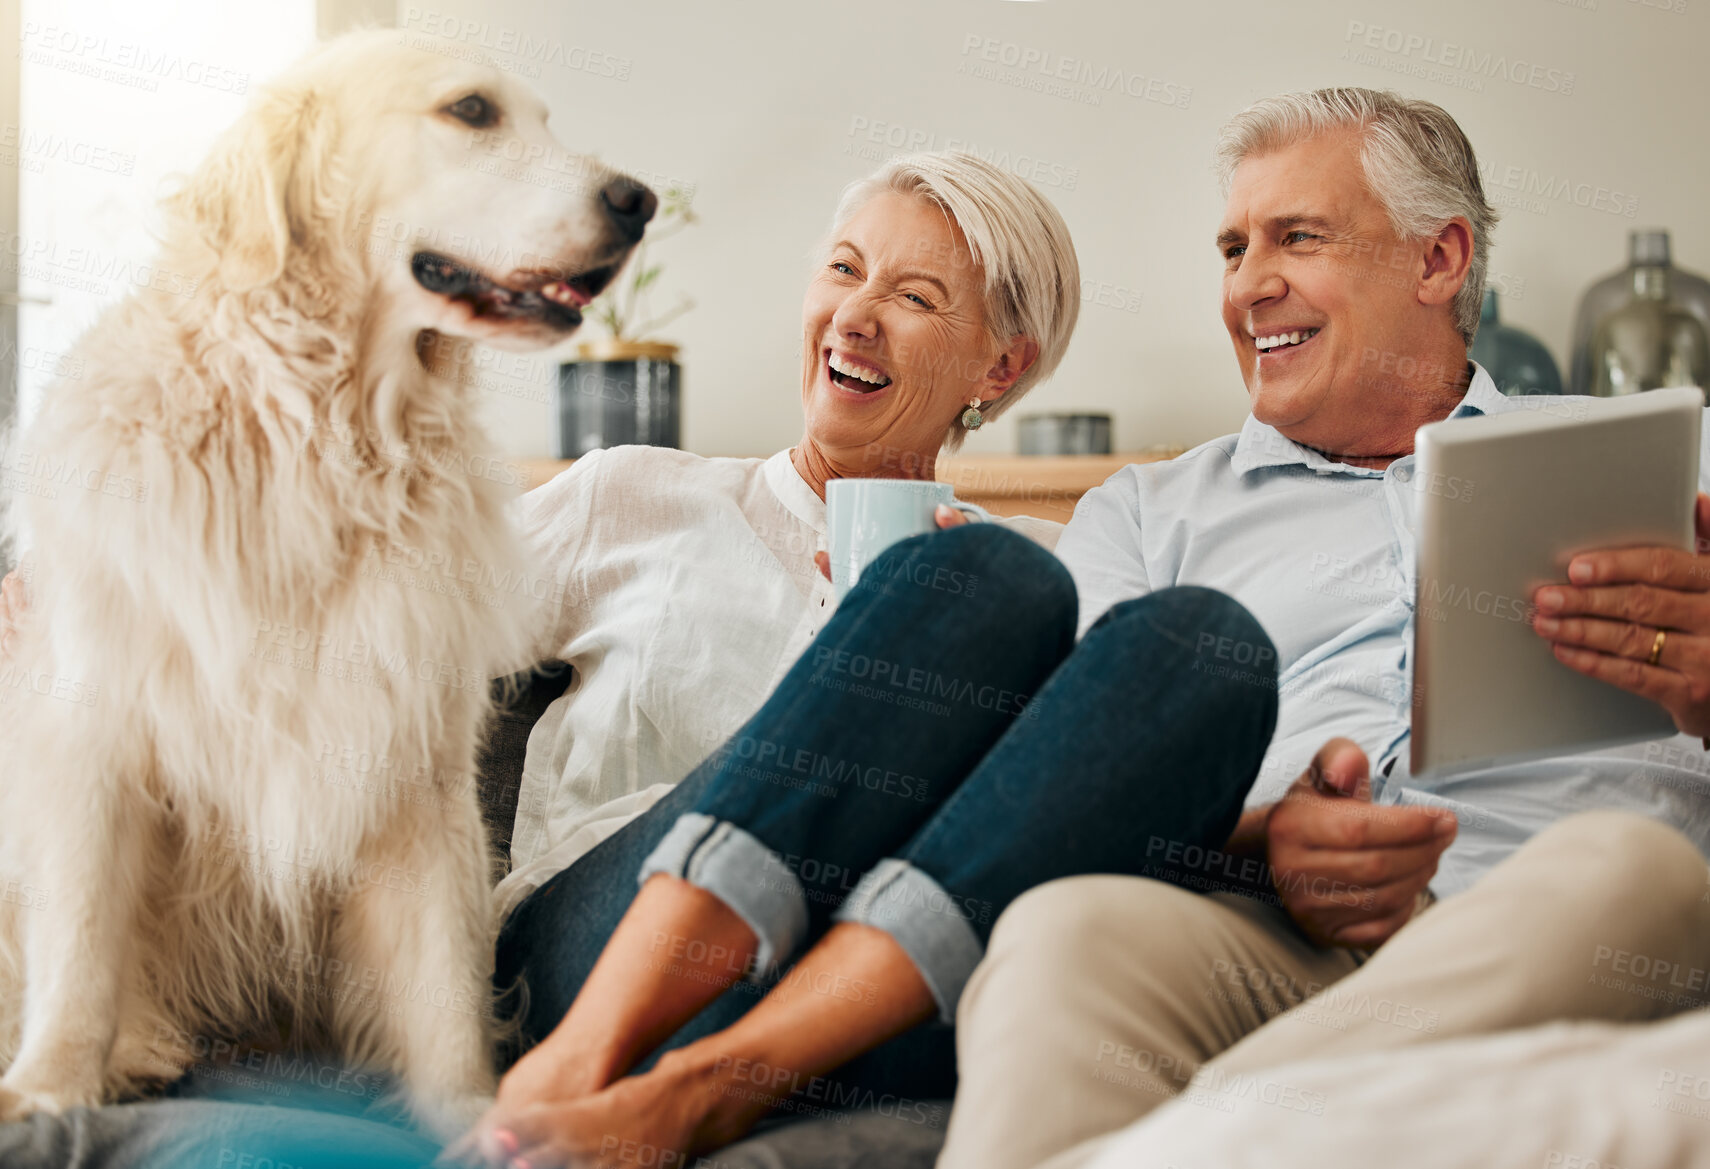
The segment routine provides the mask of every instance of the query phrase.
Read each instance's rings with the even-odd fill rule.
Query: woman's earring
[[[969,407],[960,416],[961,423],[968,431],[976,430],[982,426],[984,419],[979,409],[982,400],[976,397],[971,400]]]

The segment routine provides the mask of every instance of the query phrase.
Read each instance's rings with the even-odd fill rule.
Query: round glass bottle
[[[1703,386],[1710,382],[1710,334],[1696,315],[1671,301],[1671,269],[1664,264],[1636,266],[1632,271],[1632,295],[1625,305],[1604,318],[1595,329],[1591,346],[1591,392],[1598,396],[1619,396],[1667,386]]]
[[[1569,392],[1573,394],[1592,394],[1593,370],[1591,351],[1594,331],[1604,318],[1625,305],[1632,296],[1635,270],[1642,266],[1662,266],[1670,269],[1670,296],[1675,303],[1691,312],[1710,330],[1710,281],[1695,273],[1672,265],[1669,231],[1658,229],[1642,229],[1629,232],[1629,267],[1598,279],[1582,296],[1575,317],[1569,373]]]

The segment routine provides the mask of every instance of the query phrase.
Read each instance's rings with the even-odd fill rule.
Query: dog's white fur
[[[493,68],[403,46],[393,32],[366,32],[331,42],[264,92],[166,206],[160,281],[108,311],[80,343],[83,377],[56,385],[7,460],[20,489],[7,512],[12,537],[32,547],[31,605],[0,693],[0,857],[13,882],[0,908],[0,1119],[119,1099],[176,1076],[217,1041],[288,1022],[293,1038],[400,1075],[420,1116],[452,1129],[490,1093],[488,859],[472,776],[490,678],[525,653],[527,613],[494,601],[523,576],[502,509],[510,490],[482,459],[475,395],[454,361],[465,338],[530,349],[566,335],[540,324],[489,322],[411,279],[410,250],[419,241],[497,277],[558,265],[581,271],[628,254],[598,203],[609,170],[564,152],[546,131],[541,101]],[[501,123],[476,133],[443,110],[477,90],[500,107]]]

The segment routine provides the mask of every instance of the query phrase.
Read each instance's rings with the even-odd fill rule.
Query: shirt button
[[[1402,467],[1395,472],[1396,479],[1401,482],[1408,482],[1412,476],[1412,472],[1410,468]]]

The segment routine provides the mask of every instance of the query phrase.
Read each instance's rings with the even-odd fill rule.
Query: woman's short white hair
[[[1464,216],[1471,224],[1473,253],[1468,277],[1453,301],[1454,324],[1470,347],[1477,330],[1487,273],[1489,241],[1499,215],[1485,197],[1474,150],[1455,120],[1442,108],[1428,101],[1404,98],[1393,92],[1343,86],[1261,99],[1238,114],[1222,130],[1216,152],[1219,176],[1226,196],[1236,167],[1247,157],[1271,153],[1330,132],[1351,128],[1362,130],[1361,161],[1367,185],[1385,208],[1393,228],[1405,240],[1433,237],[1451,219]]]
[[[836,208],[827,244],[835,240],[845,224],[874,196],[886,191],[926,198],[944,210],[967,242],[972,261],[983,267],[985,321],[991,336],[1003,345],[1018,334],[1032,338],[1040,346],[1037,360],[1009,389],[981,411],[987,420],[998,417],[1056,369],[1068,346],[1078,318],[1081,290],[1078,262],[1067,225],[1051,202],[1026,180],[967,152],[925,152],[899,156],[845,189]],[[967,433],[953,423],[945,440],[953,450]]]

